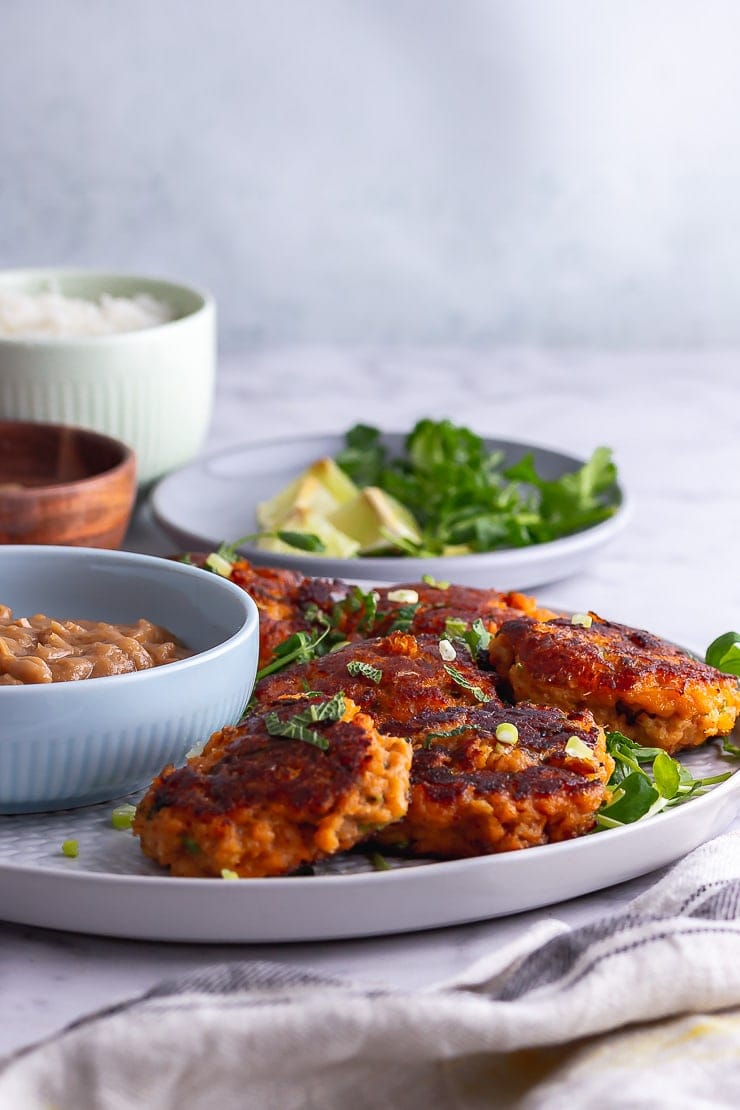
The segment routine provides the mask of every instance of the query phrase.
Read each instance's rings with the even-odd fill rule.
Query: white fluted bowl
[[[130,331],[75,338],[58,336],[30,338],[0,336],[0,419],[48,422],[90,428],[126,442],[136,453],[139,484],[144,487],[193,458],[204,444],[211,417],[214,387],[216,334],[214,302],[208,293],[170,281],[120,273],[48,269],[0,270],[0,291],[36,294],[52,288],[65,296],[97,301],[103,293],[129,298],[145,293],[168,306],[174,318],[168,322]]]
[[[128,624],[142,617],[165,627],[196,653],[191,658],[124,675],[38,685],[0,685],[0,813],[34,812],[79,806],[123,796],[147,784],[168,763],[182,763],[188,750],[223,725],[236,722],[244,710],[254,684],[258,655],[258,613],[252,598],[229,581],[198,568],[152,556],[115,551],[43,546],[0,547],[0,603],[10,606],[16,617],[40,612],[59,619],[85,619]]]

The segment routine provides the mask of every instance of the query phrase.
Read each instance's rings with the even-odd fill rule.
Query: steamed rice
[[[0,290],[0,337],[29,339],[57,337],[71,338],[97,336],[143,329],[163,324],[173,319],[173,313],[166,304],[147,294],[138,294],[132,297],[121,297],[103,293],[97,301],[68,296],[54,290],[33,293],[5,290]]]

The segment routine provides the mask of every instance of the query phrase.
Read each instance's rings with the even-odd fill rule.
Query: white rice
[[[36,293],[30,293],[0,289],[0,337],[11,338],[90,337],[143,329],[166,323],[174,318],[169,306],[147,294],[138,294],[132,297],[118,297],[104,292],[97,302],[64,295],[53,289]]]

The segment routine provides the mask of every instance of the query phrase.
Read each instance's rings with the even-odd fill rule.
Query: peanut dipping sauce
[[[39,614],[28,617],[14,618],[11,608],[0,604],[0,685],[20,685],[82,680],[144,670],[185,658],[193,654],[167,630],[143,618],[130,625],[108,624],[104,622],[59,620]]]

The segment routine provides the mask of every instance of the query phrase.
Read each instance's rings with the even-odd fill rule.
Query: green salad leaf
[[[707,787],[720,783],[730,777],[730,771],[711,777],[696,780],[687,768],[662,749],[639,745],[620,732],[606,733],[607,750],[616,763],[608,784],[612,799],[598,810],[595,830],[613,828],[632,823],[667,808],[672,808],[706,792]]]
[[[740,633],[733,631],[728,631],[715,639],[707,648],[705,658],[707,664],[725,673],[740,676]]]
[[[538,474],[531,453],[507,468],[502,453],[487,451],[483,439],[467,428],[445,420],[422,419],[410,432],[399,457],[389,457],[378,429],[361,423],[346,432],[346,446],[334,460],[358,486],[375,485],[396,499],[412,513],[420,527],[422,539],[418,545],[406,540],[401,546],[405,555],[438,556],[456,548],[477,552],[542,543],[596,524],[615,512],[616,468],[609,448],[599,447],[582,467],[555,480],[546,480]]]

